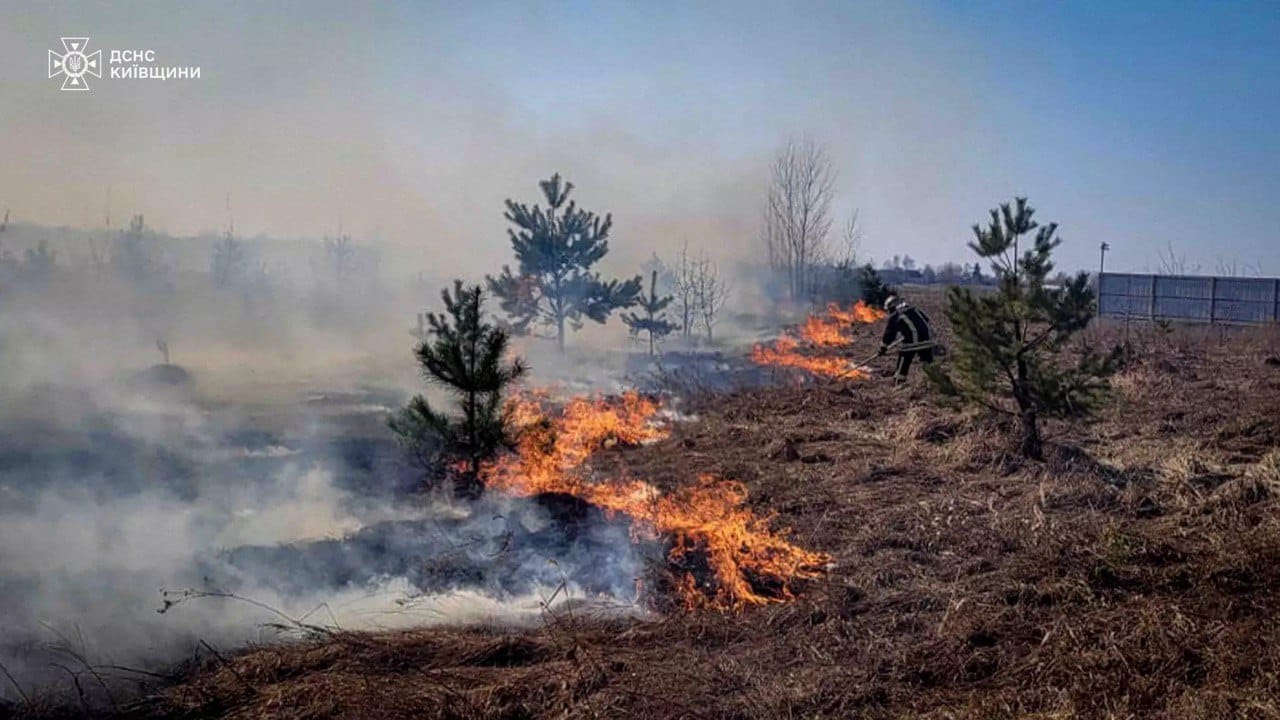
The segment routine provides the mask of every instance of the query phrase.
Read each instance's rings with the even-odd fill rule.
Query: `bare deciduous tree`
[[[965,281],[967,273],[964,267],[954,262],[945,262],[939,269],[937,273],[937,281],[946,285],[958,285]]]
[[[774,159],[762,222],[761,234],[772,269],[787,276],[789,296],[794,300],[804,298],[811,286],[813,265],[826,259],[828,237],[832,222],[830,210],[834,184],[834,172],[825,149],[811,138],[787,141]]]
[[[1177,255],[1170,240],[1166,250],[1157,250],[1159,260],[1158,273],[1169,275],[1176,275],[1197,274],[1201,269],[1200,265],[1189,265],[1185,255]]]
[[[706,333],[706,339],[709,344],[714,340],[714,328],[718,321],[720,312],[727,301],[731,288],[729,283],[720,276],[718,264],[701,254],[694,265],[693,276],[694,292],[697,310],[697,319]]]
[[[686,241],[670,268],[672,305],[682,339],[687,347],[695,344],[694,333],[699,331],[703,332],[707,342],[713,341],[715,328],[731,291],[731,285],[721,274],[717,263],[700,250],[693,256]]]
[[[165,283],[169,268],[165,262],[160,244],[154,233],[146,228],[143,215],[137,214],[132,217],[127,231],[122,231],[115,239],[110,249],[109,263],[121,276],[135,284],[141,285],[147,283]]]
[[[336,277],[343,278],[355,270],[355,251],[349,235],[340,232],[335,238],[324,237],[323,242],[327,262]]]
[[[220,289],[238,286],[248,277],[251,270],[252,260],[243,241],[236,239],[232,232],[228,231],[213,247],[210,266],[215,286]]]
[[[1241,263],[1236,259],[1227,260],[1219,256],[1216,261],[1216,274],[1220,276],[1229,277],[1262,277],[1265,275],[1261,261],[1253,264],[1247,262]]]
[[[833,261],[839,267],[853,268],[857,266],[863,239],[862,229],[859,220],[859,212],[856,208],[851,214],[841,230],[840,245],[835,254]]]
[[[672,269],[673,277],[672,294],[674,298],[674,310],[679,319],[681,337],[686,345],[690,344],[698,312],[697,297],[697,286],[695,280],[695,261],[689,254],[688,242],[686,240]]]

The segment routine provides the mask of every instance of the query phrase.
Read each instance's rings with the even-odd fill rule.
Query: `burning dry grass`
[[[184,682],[130,710],[138,717],[586,718],[591,717],[745,718],[750,717],[985,718],[1273,718],[1280,714],[1280,502],[1275,495],[1280,477],[1280,370],[1246,345],[1208,345],[1192,350],[1138,352],[1119,380],[1117,401],[1093,423],[1048,427],[1054,446],[1046,463],[1027,463],[1009,452],[1000,419],[933,408],[921,384],[896,393],[877,383],[821,383],[706,397],[693,409],[701,419],[641,445],[618,442],[591,459],[597,470],[615,475],[623,469],[675,501],[692,476],[736,477],[750,493],[733,506],[776,516],[797,544],[828,554],[835,565],[789,603],[741,606],[736,612],[677,612],[649,621],[600,621],[549,613],[541,629],[518,632],[493,628],[439,629],[379,635],[342,635],[294,645],[254,648],[223,660],[209,658],[191,670]]]
[[[522,396],[513,402],[512,417],[523,430],[517,451],[485,469],[486,485],[493,490],[523,497],[551,492],[571,495],[611,514],[627,515],[638,540],[665,540],[670,546],[662,584],[685,607],[731,608],[792,599],[794,583],[815,578],[828,557],[794,545],[769,527],[768,518],[760,517],[745,507],[748,493],[744,485],[705,474],[665,493],[649,482],[621,474],[609,476],[584,471],[588,458],[603,449],[616,446],[634,447],[666,438],[670,428],[659,420],[659,403],[631,392],[617,398],[575,398],[556,411],[543,399]]]
[[[752,349],[751,360],[760,365],[796,369],[821,377],[855,380],[868,378],[866,370],[851,364],[846,358],[832,356],[824,352],[816,354],[801,351],[802,346],[820,350],[847,347],[851,341],[853,327],[878,321],[886,314],[859,301],[846,310],[833,303],[828,305],[823,314],[812,314],[794,330],[795,336],[784,335],[768,345],[757,345]]]
[[[855,368],[844,358],[825,356],[812,356],[800,352],[800,343],[796,339],[786,336],[779,338],[770,345],[759,345],[753,348],[751,357],[756,364],[797,369],[823,377],[832,378],[848,377],[850,379],[861,379],[866,377],[865,371]]]

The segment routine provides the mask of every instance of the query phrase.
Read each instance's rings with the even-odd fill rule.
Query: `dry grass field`
[[[1114,399],[1094,421],[1049,424],[1047,462],[1027,462],[1012,452],[1001,419],[938,405],[921,376],[899,391],[879,377],[857,382],[785,379],[771,386],[695,397],[684,410],[696,416],[657,444],[605,450],[590,461],[603,470],[620,468],[670,490],[705,472],[745,482],[751,507],[798,544],[832,556],[830,572],[800,585],[797,600],[725,611],[672,611],[644,620],[608,620],[561,609],[535,628],[463,627],[377,634],[337,633],[291,644],[255,647],[183,669],[183,680],[117,712],[133,718],[401,718],[1272,718],[1280,715],[1280,336],[1274,329],[1128,328],[1131,358],[1114,382]],[[855,358],[875,349],[878,327],[866,325],[843,352]],[[1124,327],[1091,328],[1084,342],[1124,339]]]

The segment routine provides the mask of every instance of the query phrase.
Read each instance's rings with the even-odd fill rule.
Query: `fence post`
[[[1211,279],[1211,293],[1209,309],[1209,321],[1211,325],[1215,323],[1216,311],[1217,289],[1218,276],[1213,276]]]
[[[1148,302],[1148,320],[1154,322],[1155,316],[1156,297],[1157,277],[1156,275],[1152,275],[1150,279],[1150,286]]]

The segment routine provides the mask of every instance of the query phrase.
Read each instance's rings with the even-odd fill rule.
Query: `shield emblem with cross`
[[[63,75],[61,90],[88,90],[86,76],[101,78],[101,49],[86,54],[88,38],[69,38],[65,37],[61,39],[65,52],[60,54],[53,50],[48,50],[48,77],[52,78]]]

